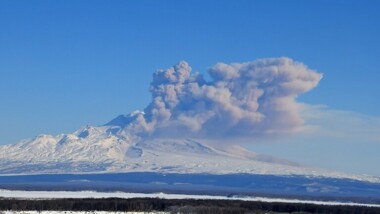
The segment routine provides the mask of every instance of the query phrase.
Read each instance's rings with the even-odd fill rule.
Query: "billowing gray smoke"
[[[207,81],[198,73],[192,73],[189,64],[183,61],[173,67],[166,70],[160,70],[154,73],[150,89],[152,96],[152,101],[145,110],[145,114],[139,114],[134,121],[126,128],[136,133],[158,136],[187,136],[209,138],[258,136],[274,133],[292,132],[302,127],[303,121],[299,113],[299,106],[296,100],[297,96],[315,88],[323,75],[309,69],[303,64],[288,58],[271,58],[269,59],[260,59],[252,62],[227,64],[218,63],[208,71],[212,81]]]

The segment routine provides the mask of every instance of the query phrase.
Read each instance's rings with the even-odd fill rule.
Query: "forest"
[[[359,206],[338,206],[320,205],[296,203],[284,203],[258,202],[234,200],[207,200],[185,199],[171,199],[149,198],[144,198],[122,199],[118,198],[96,199],[54,199],[32,200],[11,199],[7,198],[0,198],[0,210],[27,211],[33,210],[38,211],[50,210],[61,211],[146,211],[166,211],[172,213],[207,213],[224,214],[229,213],[233,214],[248,213],[269,213],[267,212],[280,213],[380,213],[380,208]]]

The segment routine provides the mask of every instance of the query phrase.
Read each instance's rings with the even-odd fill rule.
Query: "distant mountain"
[[[298,175],[341,178],[347,178],[375,182],[380,182],[379,178],[367,176],[352,175],[307,167],[292,162],[254,153],[239,146],[228,146],[205,140],[195,139],[170,139],[133,136],[124,128],[143,112],[135,112],[131,114],[119,116],[103,126],[90,126],[84,127],[70,134],[63,134],[55,136],[45,135],[40,135],[31,140],[25,140],[13,145],[0,146],[0,174],[28,174],[61,173],[92,173],[137,172],[178,173],[234,174],[239,173],[276,175]]]

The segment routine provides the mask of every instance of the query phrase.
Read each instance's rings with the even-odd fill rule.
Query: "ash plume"
[[[209,69],[210,81],[206,81],[202,75],[197,72],[193,73],[191,68],[187,62],[183,61],[168,69],[156,71],[153,75],[153,80],[150,85],[150,91],[152,95],[152,101],[144,110],[143,114],[134,114],[133,121],[126,126],[126,130],[136,134],[154,136],[172,137],[179,136],[210,138],[259,136],[280,133],[294,132],[302,128],[303,120],[300,114],[300,106],[296,99],[299,95],[316,87],[323,75],[312,70],[303,64],[288,58],[270,58],[268,59],[259,59],[251,62],[226,64],[218,63]]]

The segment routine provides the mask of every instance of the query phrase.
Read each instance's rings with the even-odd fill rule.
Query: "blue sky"
[[[281,139],[249,145],[252,150],[274,155],[317,166],[352,172],[380,175],[380,170],[376,168],[380,161],[375,151],[380,151],[380,140],[376,134],[380,127],[378,120],[380,116],[380,83],[380,59],[380,3],[376,1],[250,1],[84,1],[20,1],[2,0],[0,7],[0,144],[8,144],[43,133],[50,134],[69,133],[86,124],[99,125],[104,124],[119,114],[128,113],[136,109],[143,109],[150,101],[149,85],[154,70],[169,67],[181,60],[187,60],[194,69],[205,74],[208,68],[218,62],[243,62],[261,58],[286,56],[295,59],[325,75],[316,88],[300,97],[298,101],[313,105],[325,106],[312,109],[324,116],[310,122],[340,133],[339,137],[329,134],[314,134],[291,136]],[[355,126],[355,137],[341,137],[350,132]],[[345,118],[357,118],[353,122]]]

